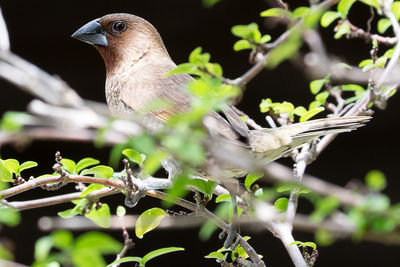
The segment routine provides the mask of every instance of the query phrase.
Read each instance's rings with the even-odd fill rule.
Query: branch
[[[7,27],[5,21],[3,17],[1,7],[0,10],[0,52],[3,51],[9,51],[10,47],[9,35],[8,34]]]
[[[400,56],[400,46],[398,45],[397,45],[394,50],[393,55],[385,69],[383,73],[379,78],[378,82],[376,84],[376,88],[378,89],[385,83],[388,76],[398,61]],[[397,42],[400,40],[400,29],[399,24],[395,16],[391,10],[391,6],[392,1],[387,1],[383,3],[383,11],[386,16],[391,22],[396,38]]]

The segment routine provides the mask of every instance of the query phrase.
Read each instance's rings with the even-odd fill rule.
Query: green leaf
[[[101,227],[105,228],[109,228],[110,227],[111,219],[110,209],[108,205],[109,204],[103,203],[99,209],[95,209],[96,204],[93,204],[93,205],[89,213],[85,213],[85,217],[91,220],[96,224]]]
[[[253,183],[259,179],[259,178],[263,177],[263,174],[258,174],[248,173],[245,179],[245,183],[244,183],[247,190],[250,191],[250,189]]]
[[[304,122],[308,120],[312,117],[321,112],[325,110],[325,108],[323,107],[319,107],[312,109],[308,111],[304,115],[300,117],[299,121],[302,122]]]
[[[78,209],[73,208],[71,209],[70,209],[63,211],[57,213],[57,215],[61,217],[62,218],[71,218],[82,213],[77,210]]]
[[[3,116],[3,117],[0,122],[0,128],[5,131],[10,132],[17,132],[22,128],[24,124],[31,120],[30,116],[25,113],[21,112],[7,111]]]
[[[58,213],[59,216],[63,218],[70,218],[82,213],[83,210],[86,206],[88,202],[88,199],[84,198],[86,199],[80,199],[71,201],[75,204],[76,204],[74,208],[59,212]]]
[[[73,244],[74,238],[71,232],[64,230],[58,230],[51,233],[51,237],[55,247],[61,250],[66,250],[72,246]]]
[[[304,245],[308,247],[311,247],[314,251],[317,247],[317,245],[313,242],[304,242]]]
[[[349,10],[356,0],[341,0],[338,5],[337,8],[338,12],[341,13],[343,19],[347,17],[348,13]]]
[[[18,175],[19,175],[19,166],[20,166],[19,162],[15,159],[6,159],[8,160],[4,160],[4,164],[7,169],[12,172]]]
[[[197,68],[196,64],[190,63],[181,63],[183,64],[179,64],[175,69],[173,69],[165,74],[165,76],[169,76],[178,74],[185,73],[194,74],[197,69]]]
[[[94,249],[87,248],[85,249],[74,249],[71,254],[70,258],[72,259],[73,266],[85,267],[88,266],[105,266],[106,264],[102,256],[99,252]]]
[[[152,137],[146,134],[141,134],[143,135],[136,136],[130,139],[130,147],[134,148],[136,150],[140,153],[146,154],[150,154],[154,152],[155,149],[156,151],[156,145]]]
[[[136,262],[140,263],[142,262],[142,258],[138,257],[134,257],[130,256],[131,257],[124,257],[120,259],[116,260],[111,263],[107,265],[107,267],[111,267],[117,265],[118,263],[118,265],[122,263],[132,262]]]
[[[221,252],[213,251],[215,252],[212,252],[205,256],[205,258],[210,258],[221,259],[221,260],[225,259],[224,253],[223,255]]]
[[[378,191],[379,191],[383,190],[386,186],[386,179],[385,174],[378,170],[372,170],[368,172],[365,178],[365,181],[368,186],[371,190]]]
[[[392,49],[388,49],[384,54],[383,57],[385,57],[389,59],[393,57],[394,49],[395,48],[390,48]]]
[[[215,200],[216,203],[225,202],[231,202],[231,195],[229,194],[221,194],[223,195],[219,195]]]
[[[95,251],[101,254],[116,254],[120,252],[122,248],[122,244],[114,239],[108,235],[100,232],[88,232],[83,234],[76,238],[75,245],[75,250],[90,250]]]
[[[221,1],[222,0],[202,0],[202,3],[204,7],[209,8],[213,7],[213,6]]]
[[[202,55],[202,48],[200,47],[198,47],[194,49],[189,56],[189,62],[198,65],[203,65],[209,62],[210,58],[211,57],[209,53],[203,53]]]
[[[88,157],[79,161],[76,165],[75,169],[75,173],[79,173],[82,170],[90,166],[95,165],[100,163],[100,161],[96,159],[89,157]]]
[[[323,91],[325,92],[322,92],[318,94],[315,96],[315,100],[321,103],[321,105],[324,105],[326,101],[329,96],[329,92],[327,91]]]
[[[284,113],[292,114],[295,108],[293,104],[289,102],[285,101],[274,107],[274,111],[279,114]]]
[[[361,67],[365,67],[365,66],[373,64],[373,60],[371,59],[364,59],[366,60],[362,60],[359,64],[358,66]]]
[[[321,222],[324,218],[333,212],[337,209],[340,203],[335,197],[330,196],[318,200],[316,203],[316,209],[312,213],[310,216],[312,221],[316,223],[317,223]]]
[[[199,191],[211,197],[214,190],[217,185],[217,183],[213,181],[206,181],[202,179],[190,179],[188,183],[188,185],[190,185],[197,189]]]
[[[288,204],[288,199],[286,198],[281,198],[277,199],[274,203],[274,207],[278,210],[282,211],[286,211]]]
[[[144,265],[150,260],[154,258],[168,253],[180,251],[184,251],[184,248],[178,247],[165,247],[167,248],[163,248],[152,251],[148,253],[144,256],[142,260],[142,264]]]
[[[398,1],[394,1],[392,5],[391,9],[396,18],[396,20],[399,20],[400,18],[400,2]]]
[[[380,6],[378,0],[359,0],[364,3],[365,3],[365,4],[373,7],[377,9],[378,10],[380,10]],[[393,6],[392,7],[393,9]]]
[[[12,208],[2,208],[4,207],[0,208],[0,223],[6,224],[7,226],[12,227],[13,227],[19,224],[21,219],[20,215],[18,211]]]
[[[356,93],[357,92],[362,93],[366,90],[363,87],[357,84],[344,84],[346,85],[342,85],[341,88],[344,91],[352,91]]]
[[[112,168],[108,166],[102,165],[98,165],[100,166],[96,166],[89,169],[84,169],[81,173],[81,175],[93,174],[95,176],[93,177],[102,178],[110,178],[113,174],[114,172]]]
[[[345,35],[351,32],[350,26],[347,22],[343,22],[338,28],[337,31],[334,36],[335,39],[339,39],[344,35]]]
[[[379,57],[376,61],[374,65],[378,68],[384,68],[387,61],[387,58],[383,56],[381,57]]]
[[[72,174],[75,174],[74,170],[75,172],[76,163],[72,160],[65,158],[64,157],[61,161],[61,163],[64,169],[68,172]]]
[[[381,217],[377,217],[379,218],[375,218],[372,222],[372,227],[371,227],[373,231],[384,232],[390,232],[394,230],[396,228],[397,224],[396,220],[389,218]]]
[[[221,65],[217,63],[206,63],[205,66],[208,72],[213,73],[215,76],[220,77],[222,76],[223,72]]]
[[[303,242],[299,241],[294,241],[290,243],[289,246],[296,245],[298,245],[303,246]]]
[[[161,151],[157,151],[157,152],[151,155],[144,161],[143,170],[145,174],[151,175],[157,171],[161,166],[161,161],[166,158],[167,155],[163,152]]]
[[[13,176],[12,174],[5,165],[3,160],[0,159],[0,181],[5,182],[13,182]]]
[[[338,68],[349,69],[353,69],[351,68],[353,67],[348,64],[342,62],[340,63],[335,64],[335,66],[340,67]]]
[[[41,262],[39,261],[44,261],[48,258],[50,251],[53,246],[53,239],[49,236],[45,236],[40,238],[35,242],[34,255],[35,260]]]
[[[26,169],[32,168],[38,166],[37,162],[33,161],[27,161],[23,163],[19,166],[19,172],[20,172]]]
[[[82,198],[86,196],[94,191],[99,190],[105,187],[104,185],[98,184],[93,184],[95,183],[91,184],[81,193],[80,197]]]
[[[142,166],[143,162],[145,158],[146,157],[142,154],[141,154],[135,150],[130,148],[126,149],[125,148],[122,152],[122,154],[126,156],[130,160],[133,162],[137,163],[140,166]]]
[[[311,81],[309,87],[310,85],[310,90],[312,94],[316,94],[321,90],[324,85],[326,81],[326,79],[319,79],[317,80]]]
[[[295,115],[300,116],[304,115],[307,111],[303,106],[299,106],[295,108],[293,112]]]
[[[310,7],[306,7],[303,6],[299,7],[294,10],[293,11],[293,15],[295,18],[299,18],[303,17],[309,13],[310,9]]]
[[[331,245],[334,241],[334,239],[332,235],[327,231],[323,229],[318,229],[315,234],[315,239],[318,244],[318,245],[323,246],[327,246]]]
[[[201,241],[205,241],[209,240],[212,235],[218,228],[212,221],[208,220],[202,225],[199,231],[199,238]]]
[[[166,212],[162,209],[158,208],[151,208],[142,213],[139,217],[136,222],[135,229],[135,233],[138,238],[143,238],[143,235],[148,232],[152,230],[158,226],[164,218],[168,216]]]
[[[247,49],[251,49],[255,47],[246,40],[239,40],[236,42],[235,43],[233,47],[234,51],[239,51]]]
[[[321,20],[320,22],[322,27],[328,27],[332,22],[341,17],[341,13],[332,11],[326,11],[321,18]]]
[[[290,12],[284,9],[280,8],[272,8],[267,10],[266,10],[260,13],[260,16],[263,17],[275,17],[286,16],[290,16]]]
[[[270,41],[271,40],[271,36],[267,34],[265,35],[263,35],[259,41],[259,43],[264,44]]]
[[[247,25],[237,25],[233,26],[231,30],[232,34],[238,37],[245,39],[251,40],[255,42],[259,42],[261,38],[261,33],[259,32],[258,25],[255,23],[251,23]]]
[[[381,34],[385,33],[387,29],[391,26],[391,22],[390,20],[386,18],[382,18],[381,20],[380,18],[377,24],[377,29],[380,34]]]
[[[14,261],[15,260],[13,255],[8,249],[1,245],[0,246],[0,259],[11,261]]]
[[[271,69],[275,68],[278,65],[283,61],[287,59],[289,59],[296,55],[298,50],[299,50],[302,45],[302,41],[300,33],[297,31],[293,31],[288,39],[284,42],[279,45],[274,49],[270,52],[269,57],[267,63],[267,67]]]
[[[126,211],[125,207],[119,205],[116,210],[116,212],[117,216],[121,217],[125,216],[126,212]]]
[[[309,110],[312,110],[321,106],[321,103],[318,101],[312,101],[309,105]]]

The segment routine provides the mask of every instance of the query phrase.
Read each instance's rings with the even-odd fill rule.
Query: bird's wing
[[[185,74],[181,74],[169,76],[164,75],[165,71],[158,73],[154,73],[148,76],[137,74],[127,81],[126,85],[129,90],[121,90],[121,100],[132,109],[141,113],[152,115],[161,121],[167,122],[174,114],[186,112],[190,109],[190,105],[193,97],[188,94],[184,86],[194,79],[189,75]],[[218,134],[232,140],[236,140],[238,135],[230,124],[224,118],[212,110],[204,121],[206,126],[210,132]],[[241,119],[236,115],[239,121]],[[153,77],[159,77],[156,79]]]

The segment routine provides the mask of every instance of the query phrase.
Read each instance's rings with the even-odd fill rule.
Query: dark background
[[[1,0],[0,4],[9,29],[12,51],[52,74],[60,76],[83,97],[104,102],[104,67],[100,57],[93,48],[69,37],[73,32],[88,21],[109,13],[124,12],[138,15],[150,21],[159,31],[172,58],[178,63],[186,62],[188,54],[198,45],[212,54],[212,61],[218,62],[224,67],[224,77],[235,78],[245,72],[250,66],[247,52],[234,53],[232,46],[237,39],[229,32],[233,25],[258,22],[263,33],[271,33],[275,38],[284,28],[270,29],[257,14],[270,7],[266,1],[224,0],[211,9],[204,8],[200,1],[179,0],[159,1],[155,0],[139,1],[114,0],[110,1],[45,1]],[[385,191],[391,198],[393,203],[398,202],[400,198],[397,193],[399,184],[397,168],[399,145],[397,137],[395,116],[400,98],[396,96],[390,101],[388,110],[376,112],[374,119],[365,127],[353,133],[340,136],[306,171],[339,185],[344,185],[352,179],[362,179],[370,169],[381,169],[387,176],[389,185]],[[264,115],[258,111],[259,100],[269,97],[276,101],[288,100],[297,105],[305,105],[313,99],[308,89],[309,80],[305,79],[303,73],[287,62],[272,71],[264,71],[251,82],[239,107],[263,125]],[[140,240],[133,238],[136,245],[130,255],[141,256],[154,249],[169,246],[183,246],[186,251],[160,257],[150,261],[149,266],[218,266],[213,260],[204,259],[204,255],[222,246],[215,234],[209,242],[198,241],[198,230],[179,231],[153,231]],[[339,241],[328,248],[320,247],[316,266],[398,266],[398,247],[365,242]],[[60,150],[65,157],[77,160],[87,156],[92,156],[108,164],[109,148],[97,150],[90,144],[71,144],[55,142],[34,142],[23,150],[8,146],[1,148],[1,158],[16,158],[20,161],[35,160],[40,166],[25,174],[36,175],[51,172],[55,151]],[[67,204],[53,207],[24,211],[22,224],[14,228],[2,228],[0,238],[8,238],[14,241],[17,262],[28,264],[32,262],[34,241],[39,237],[48,234],[39,231],[36,225],[37,219],[45,215],[52,215],[71,206]],[[290,260],[279,240],[268,233],[249,234],[253,237],[251,241],[258,253],[263,255],[267,266],[291,266]],[[333,40],[331,27],[323,33],[325,42],[331,52],[339,55],[354,65],[368,57],[370,47],[361,40]],[[11,110],[23,111],[32,98],[6,82],[0,80],[0,112]],[[356,3],[355,12],[351,13],[352,21],[364,28],[369,11]],[[159,201],[146,198],[135,208],[127,211],[131,214],[137,214],[153,205],[159,205]],[[25,200],[51,195],[41,190],[32,190],[12,199]],[[295,240],[312,241],[313,235],[295,232]],[[122,195],[117,195],[104,200],[113,204],[123,203]],[[297,5],[307,5],[308,1],[291,1]],[[110,232],[114,237],[120,239],[120,232]],[[59,193],[71,190],[71,186],[62,189]]]

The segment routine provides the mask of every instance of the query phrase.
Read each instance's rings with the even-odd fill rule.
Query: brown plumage
[[[106,97],[110,110],[115,113],[132,111],[152,116],[163,122],[167,121],[174,114],[187,111],[190,107],[190,103],[193,97],[185,89],[185,84],[193,79],[190,75],[184,74],[165,76],[164,74],[177,66],[171,59],[157,30],[147,21],[134,15],[119,13],[104,16],[88,23],[74,33],[72,37],[94,45],[104,60],[106,68]],[[290,151],[306,143],[319,136],[334,133],[346,132],[356,128],[369,119],[368,117],[330,118],[295,124],[274,129],[256,130],[249,130],[236,113],[229,106],[224,106],[222,109],[229,122],[211,110],[204,123],[210,134],[218,134],[224,141],[248,148],[258,157],[262,157],[266,163],[275,160]],[[147,105],[158,98],[170,104],[157,110],[148,111]],[[230,169],[225,167],[227,177],[237,177],[246,174],[245,170]],[[243,136],[248,142],[239,142],[239,136]],[[172,166],[163,165],[171,171]],[[212,162],[211,156],[207,162]]]

